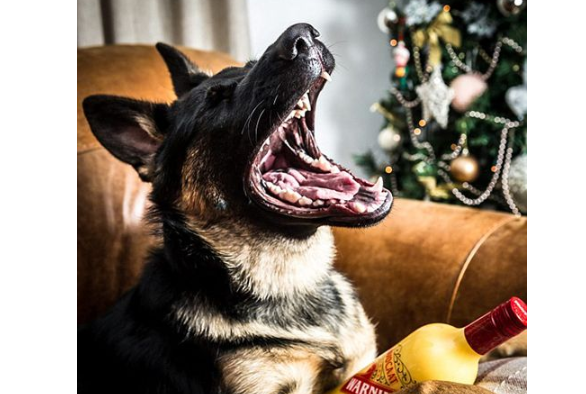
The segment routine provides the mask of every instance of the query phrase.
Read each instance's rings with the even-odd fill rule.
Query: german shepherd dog
[[[159,225],[162,242],[148,257],[141,280],[103,317],[78,331],[78,391],[82,393],[192,393],[261,394],[318,393],[331,389],[376,357],[374,331],[350,283],[331,267],[335,249],[329,226],[365,227],[379,222],[391,211],[392,195],[380,182],[372,183],[356,177],[322,153],[314,140],[314,121],[317,99],[334,68],[334,57],[318,39],[319,33],[309,24],[297,24],[287,29],[260,58],[241,67],[228,67],[212,77],[203,73],[182,53],[164,44],[156,45],[169,69],[178,100],[169,105],[102,95],[87,97],[82,105],[94,135],[115,157],[133,166],[143,181],[152,182],[153,220]]]

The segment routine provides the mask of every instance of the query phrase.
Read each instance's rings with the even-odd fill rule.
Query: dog
[[[354,176],[349,170],[322,154],[315,140],[315,108],[320,92],[330,79],[335,65],[333,56],[319,39],[319,32],[308,23],[290,26],[259,58],[240,67],[229,67],[212,76],[201,72],[182,52],[162,43],[156,45],[169,70],[177,98],[171,105],[103,95],[87,97],[83,103],[84,113],[98,141],[118,159],[133,166],[143,181],[152,183],[150,219],[156,224],[162,243],[151,251],[140,281],[105,316],[78,330],[78,393],[193,393],[260,394],[321,393],[334,388],[376,357],[374,329],[349,282],[333,269],[334,245],[330,226],[364,227],[378,223],[389,214],[394,198],[380,181],[373,183]],[[460,386],[433,382],[409,388],[410,392],[429,392],[448,387],[463,393]]]

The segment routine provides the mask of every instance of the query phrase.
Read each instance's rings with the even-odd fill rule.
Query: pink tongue
[[[360,186],[349,173],[342,171],[336,174],[328,173],[316,173],[304,170],[300,170],[290,169],[290,174],[281,172],[268,172],[263,175],[263,179],[278,185],[282,188],[289,188],[313,200],[318,199],[326,200],[330,199],[351,200],[355,194],[359,191]]]

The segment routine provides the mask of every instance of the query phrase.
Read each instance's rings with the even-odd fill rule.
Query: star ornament
[[[448,121],[449,107],[454,97],[454,90],[445,84],[442,78],[441,71],[441,66],[435,67],[430,76],[428,81],[416,87],[416,92],[422,102],[423,118],[427,121],[435,119],[442,129],[446,129]]]

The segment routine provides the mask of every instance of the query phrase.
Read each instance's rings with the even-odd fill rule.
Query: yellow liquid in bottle
[[[393,393],[413,384],[427,380],[441,380],[469,384],[473,384],[476,378],[478,370],[478,362],[481,356],[468,345],[464,335],[464,330],[445,324],[436,323],[424,326],[415,331],[392,348],[382,354],[370,365],[355,375],[351,379],[329,393],[375,394]]]

